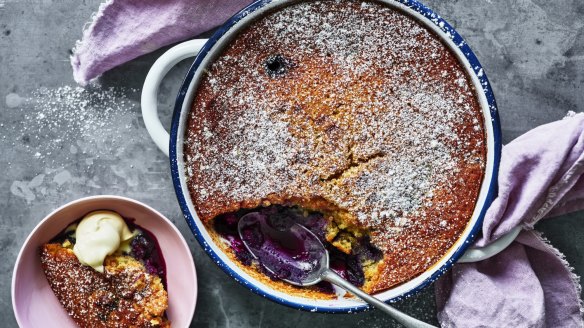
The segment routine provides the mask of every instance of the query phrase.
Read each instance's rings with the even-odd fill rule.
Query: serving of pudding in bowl
[[[146,204],[124,197],[109,195],[100,195],[77,199],[58,208],[41,220],[24,242],[16,261],[12,281],[12,304],[19,327],[73,328],[78,327],[187,327],[192,322],[197,296],[197,277],[193,259],[187,244],[179,231],[168,218]]]
[[[166,289],[166,269],[160,248],[153,234],[113,211],[102,210],[90,212],[79,220],[69,225],[53,239],[40,247],[40,261],[48,282],[59,301],[79,327],[170,327],[171,324],[165,313],[168,307],[168,295]]]
[[[325,283],[310,287],[294,287],[278,280],[290,273],[269,273],[245,249],[237,232],[237,222],[245,214],[255,212],[276,228],[291,220],[307,227],[319,237],[331,255],[331,269],[369,293],[379,293],[418,279],[425,281],[444,265],[477,226],[493,174],[493,150],[487,144],[493,142],[491,122],[486,120],[489,110],[475,75],[469,74],[469,66],[444,38],[402,7],[379,1],[294,1],[263,14],[220,41],[221,48],[205,58],[195,76],[196,84],[190,86],[192,101],[188,114],[181,115],[184,137],[177,153],[184,155],[173,168],[182,170],[184,188],[202,226],[214,244],[247,275],[284,294],[315,299],[333,299],[338,297],[333,288]]]

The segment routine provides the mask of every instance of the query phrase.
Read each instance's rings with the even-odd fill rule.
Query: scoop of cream
[[[114,211],[95,211],[88,214],[79,222],[75,234],[76,240],[73,251],[76,256],[81,263],[90,266],[99,272],[103,273],[104,269],[103,263],[106,256],[113,254],[120,246],[123,242],[131,239],[134,235],[130,230],[121,216]]]

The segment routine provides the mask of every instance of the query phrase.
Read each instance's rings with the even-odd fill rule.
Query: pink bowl
[[[67,204],[57,209],[42,220],[27,238],[17,258],[12,279],[12,300],[14,313],[19,326],[24,328],[33,327],[78,327],[68,315],[50,288],[40,264],[39,247],[53,238],[70,223],[95,210],[104,209],[116,211],[122,216],[135,219],[135,223],[152,232],[158,240],[167,268],[167,286],[169,298],[169,306],[167,314],[174,327],[189,327],[194,313],[197,295],[197,283],[195,267],[188,245],[178,230],[166,217],[147,205],[125,197],[104,195],[83,198]]]

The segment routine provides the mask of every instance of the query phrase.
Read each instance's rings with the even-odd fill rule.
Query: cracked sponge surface
[[[379,291],[412,279],[435,264],[457,240],[471,218],[484,174],[486,148],[482,114],[472,85],[462,65],[437,36],[407,15],[374,1],[308,1],[291,5],[257,20],[239,34],[207,68],[196,91],[187,125],[184,148],[187,182],[193,203],[201,220],[207,222],[224,213],[271,204],[295,204],[308,209],[334,214],[336,221],[368,231],[373,244],[384,252],[383,265],[379,265],[377,284],[370,290]]]

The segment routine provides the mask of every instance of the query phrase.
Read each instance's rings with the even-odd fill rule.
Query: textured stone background
[[[299,327],[329,326],[342,327],[364,326],[379,327],[395,326],[393,321],[377,311],[352,315],[326,315],[301,312],[284,307],[258,297],[231,280],[210,261],[193,239],[180,213],[170,180],[168,160],[152,143],[144,129],[138,104],[140,88],[148,69],[163,50],[137,59],[106,74],[100,81],[102,87],[122,87],[121,98],[126,101],[123,110],[111,111],[94,105],[87,108],[89,119],[80,120],[94,126],[87,129],[74,119],[76,114],[49,102],[45,94],[65,85],[74,86],[68,59],[70,49],[81,34],[82,27],[99,5],[97,0],[0,0],[0,252],[0,315],[3,327],[16,327],[10,299],[10,285],[14,261],[24,239],[41,218],[58,206],[83,196],[99,194],[118,194],[138,199],[156,208],[174,221],[191,245],[198,270],[200,295],[192,327],[294,326]],[[584,111],[584,0],[490,0],[446,1],[432,0],[425,3],[447,19],[469,43],[481,61],[492,83],[499,106],[505,143],[537,125],[562,118],[569,111]],[[584,225],[584,213],[576,213],[537,225],[565,256],[579,275],[584,273]],[[161,86],[160,103],[164,123],[168,124],[175,95],[189,64],[185,62],[172,70]],[[429,288],[419,296],[401,303],[398,307],[427,321],[435,320],[433,289]]]

